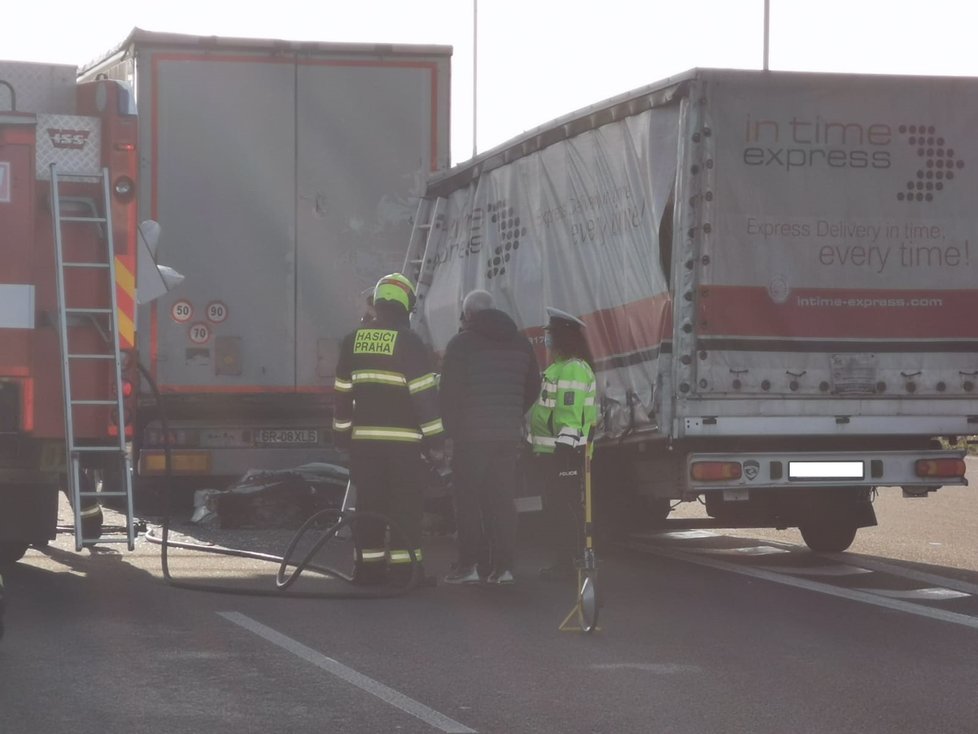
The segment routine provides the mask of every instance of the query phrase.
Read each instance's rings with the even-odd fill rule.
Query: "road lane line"
[[[899,576],[912,580],[952,589],[978,597],[978,585],[955,579],[940,576],[927,572],[907,568],[854,554],[838,553],[820,553],[824,558],[858,564],[863,567],[883,573]]]
[[[705,548],[687,549],[691,552],[708,554],[723,555],[758,556],[792,553],[790,550],[763,545],[758,546],[752,546],[729,548]]]
[[[826,566],[802,567],[795,568],[789,567],[782,567],[777,569],[779,573],[791,574],[803,576],[821,576],[825,577],[830,576],[837,577],[853,575],[870,574],[874,573],[871,569],[843,564],[838,565]]]
[[[978,618],[919,605],[864,592],[835,587],[827,584],[769,571],[747,567],[724,561],[640,543],[629,542],[628,547],[648,553],[759,579],[851,600],[972,628],[978,630]]]
[[[912,599],[935,601],[939,601],[951,599],[967,598],[972,595],[969,594],[945,588],[926,588],[899,590],[893,589],[880,589],[862,588],[857,590],[886,596],[891,598]]]
[[[650,536],[660,538],[683,539],[698,539],[720,537],[720,534],[709,530],[697,530],[670,531],[664,531],[649,533]]]
[[[698,673],[703,670],[698,666],[684,664],[664,663],[608,663],[604,664],[592,664],[586,667],[591,670],[609,671],[612,670],[636,670],[658,674],[663,674],[668,675],[682,673]]]
[[[430,708],[367,676],[292,639],[277,631],[258,622],[243,614],[236,612],[217,612],[218,615],[331,674],[379,698],[385,702],[411,715],[444,732],[451,734],[477,734],[474,730]]]

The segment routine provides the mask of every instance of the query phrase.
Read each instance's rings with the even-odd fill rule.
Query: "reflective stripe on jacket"
[[[585,361],[576,359],[554,361],[544,372],[540,397],[531,409],[530,418],[530,438],[534,453],[553,453],[558,443],[575,449],[584,446],[596,419],[595,396],[595,379],[592,369]]]

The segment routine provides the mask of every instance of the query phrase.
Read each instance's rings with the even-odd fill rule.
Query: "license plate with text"
[[[318,431],[313,429],[260,429],[255,432],[255,443],[264,445],[297,444],[317,444],[319,439]]]

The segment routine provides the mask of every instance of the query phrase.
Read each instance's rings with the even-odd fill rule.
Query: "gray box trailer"
[[[672,501],[703,499],[716,526],[799,527],[811,548],[840,551],[851,543],[858,527],[876,524],[870,498],[877,487],[900,486],[910,495],[924,495],[945,484],[965,484],[962,452],[942,450],[940,441],[976,432],[978,424],[978,260],[970,245],[978,239],[978,152],[972,132],[978,122],[978,79],[848,75],[697,69],[570,114],[430,179],[424,216],[410,243],[407,264],[421,280],[416,325],[439,352],[455,332],[461,299],[472,287],[488,289],[539,344],[549,305],[582,317],[596,361],[601,416],[595,466],[599,525],[617,512],[623,522],[666,515]]]
[[[329,446],[331,380],[341,338],[357,324],[364,307],[363,291],[384,274],[399,269],[425,177],[449,164],[450,46],[314,43],[161,34],[136,29],[116,50],[81,69],[82,78],[106,76],[133,84],[140,120],[141,165],[138,184],[140,216],[161,223],[160,258],[187,277],[178,289],[138,311],[139,353],[166,400],[171,431],[172,469],[185,486],[209,486],[252,469],[282,469],[325,458]],[[154,400],[144,391],[136,435],[137,494],[163,472],[163,438]]]

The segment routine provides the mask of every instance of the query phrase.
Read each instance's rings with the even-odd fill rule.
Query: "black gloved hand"
[[[425,456],[430,465],[437,473],[443,477],[450,473],[450,463],[444,448],[429,448],[426,452]]]

